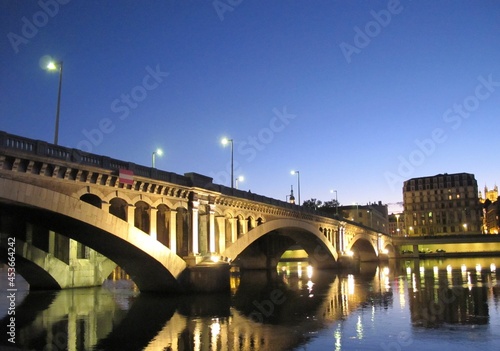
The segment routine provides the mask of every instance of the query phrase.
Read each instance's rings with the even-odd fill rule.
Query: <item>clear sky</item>
[[[152,152],[160,146],[166,154],[156,159],[157,168],[181,174],[195,172],[213,177],[216,183],[230,185],[230,148],[220,145],[222,136],[234,139],[234,176],[245,175],[238,188],[284,200],[293,184],[297,196],[297,177],[290,174],[291,169],[299,170],[302,201],[313,198],[325,201],[337,197],[341,204],[402,201],[402,182],[406,179],[443,173],[467,172],[475,174],[480,189],[500,183],[499,137],[500,117],[500,1],[331,1],[211,0],[111,1],[49,0],[33,1],[1,0],[0,5],[0,77],[0,130],[52,143],[53,139],[59,74],[42,69],[47,55],[63,61],[63,73],[59,144],[144,165],[151,166]]]

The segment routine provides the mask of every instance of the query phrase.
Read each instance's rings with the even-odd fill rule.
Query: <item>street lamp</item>
[[[243,180],[244,182],[244,176],[240,175],[239,177],[235,178],[235,188],[238,189],[238,181],[242,182]]]
[[[63,68],[63,61],[52,61],[50,62],[49,62],[46,68],[49,70],[53,71],[55,70],[59,70],[59,79],[58,96],[57,103],[56,116],[55,127],[54,144],[56,145],[58,144],[59,124],[60,109],[61,93],[62,84]]]
[[[300,175],[299,171],[293,170],[291,172],[292,175],[297,175],[297,179],[298,187],[297,186],[298,194],[298,203],[299,207],[301,205],[300,194]]]
[[[399,220],[400,214],[395,214],[395,215],[397,222],[397,228],[396,233],[399,237],[399,230],[400,232],[399,227]]]
[[[231,188],[235,187],[234,186],[234,155],[233,151],[234,147],[234,143],[233,139],[223,138],[221,141],[224,146],[227,145],[230,141],[231,145]]]
[[[157,150],[152,153],[152,168],[155,168],[156,166],[155,162],[156,160],[156,155],[161,156],[163,155],[163,151],[162,150],[158,148]]]

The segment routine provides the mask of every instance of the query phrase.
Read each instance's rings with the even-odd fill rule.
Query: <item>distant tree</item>
[[[302,205],[303,207],[308,208],[313,210],[317,210],[322,205],[322,201],[312,198],[312,199],[304,201]]]
[[[339,205],[338,201],[334,199],[333,200],[324,202],[321,207],[323,209],[334,209],[338,207]]]

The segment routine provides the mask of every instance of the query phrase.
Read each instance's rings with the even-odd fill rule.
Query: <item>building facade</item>
[[[477,182],[473,174],[463,173],[449,174],[445,173],[427,177],[413,178],[404,182],[403,189],[405,231],[410,236],[445,235],[481,233],[481,208],[479,200]]]
[[[388,217],[388,226],[389,232],[387,233],[393,236],[404,236],[406,235],[406,231],[404,221],[404,214],[400,213],[391,213]]]
[[[359,205],[339,206],[338,211],[344,218],[363,225],[381,233],[389,234],[388,210],[386,205],[381,202],[364,205]]]
[[[500,209],[499,211],[500,206],[498,192],[498,187],[496,184],[493,189],[489,190],[487,186],[484,187],[484,198],[481,192],[479,194],[479,200],[482,205],[482,214],[483,218],[482,227],[482,232],[486,234],[498,234],[499,232],[500,223],[499,219]]]

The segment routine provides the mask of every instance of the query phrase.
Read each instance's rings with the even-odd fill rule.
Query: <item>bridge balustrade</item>
[[[180,175],[128,162],[13,135],[0,131],[0,175],[13,171],[6,179],[11,179],[12,174],[24,184],[30,184],[34,177],[40,176],[36,182],[39,188],[80,200],[85,199],[93,204],[100,201],[102,211],[113,215],[134,226],[181,257],[214,253],[222,254],[234,246],[234,257],[262,237],[277,231],[283,237],[299,241],[307,235],[313,243],[302,242],[311,252],[316,249],[315,245],[322,245],[334,259],[349,249],[360,238],[372,245],[373,254],[377,255],[383,245],[377,233],[361,225],[341,219],[332,214],[327,214],[283,201],[214,183],[211,177],[195,173]],[[133,184],[120,183],[119,171],[124,169],[133,171]],[[275,253],[279,254],[280,246],[289,242],[277,243]],[[262,229],[270,221],[281,227],[269,225]],[[57,212],[59,204],[53,204]],[[82,197],[91,194],[92,198]]]

